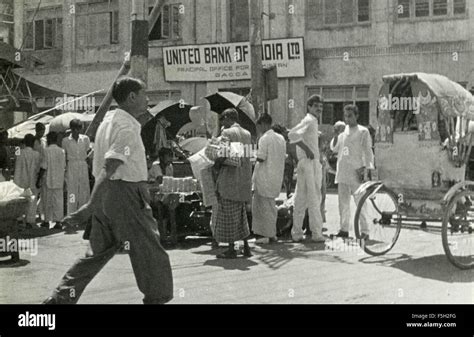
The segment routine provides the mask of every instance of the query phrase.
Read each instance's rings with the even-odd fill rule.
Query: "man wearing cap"
[[[318,119],[322,112],[323,108],[323,100],[321,96],[317,95],[313,95],[308,99],[307,104],[308,112],[301,122],[292,129],[290,131],[288,135],[290,142],[297,145],[297,155],[298,159],[297,172],[297,184],[295,194],[295,199],[292,234],[293,241],[298,242],[303,240],[303,225],[306,209],[308,209],[309,223],[313,242],[324,242],[325,238],[322,234],[322,227],[323,221],[321,213],[321,199],[322,167],[320,161],[318,123]]]

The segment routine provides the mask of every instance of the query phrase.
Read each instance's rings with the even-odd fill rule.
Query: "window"
[[[337,24],[345,25],[357,23],[370,22],[370,0],[307,0],[307,18],[309,29],[316,29],[325,25],[339,25]]]
[[[434,0],[433,5],[433,14],[434,16],[447,15],[448,13],[448,5],[447,0]]]
[[[25,29],[24,36],[25,34],[24,48],[27,49],[34,49],[34,39],[33,41],[34,31],[33,33],[34,26],[33,22],[26,22],[24,31]]]
[[[453,11],[454,15],[465,14],[466,12],[466,0],[454,0],[453,5]]]
[[[105,0],[103,1],[97,1],[86,3],[78,4],[76,11],[76,42],[78,47],[95,47],[119,43],[119,21],[118,0]]]
[[[157,21],[153,27],[149,36],[150,41],[156,40],[173,39],[177,39],[181,37],[180,6],[182,5],[178,3],[178,4],[165,5],[162,10],[161,14],[159,16]],[[153,7],[149,7],[149,13],[151,13]]]
[[[415,0],[415,16],[418,17],[424,17],[429,16],[430,12],[430,5],[429,0]]]
[[[369,21],[370,17],[369,15],[370,9],[370,7],[369,0],[358,0],[358,22],[365,22]]]
[[[440,17],[447,17],[455,15],[464,15],[466,12],[466,0],[398,0],[397,13],[397,17],[401,19],[404,18],[417,18]]]
[[[324,15],[324,22],[327,24],[337,24],[337,7],[338,3],[335,1],[328,1],[326,0],[325,3],[324,10],[325,8]]]
[[[229,9],[230,25],[229,29],[231,42],[248,41],[250,32],[249,25],[250,27],[249,12],[249,5],[248,0],[230,0],[229,3]]]
[[[35,50],[54,49],[54,48],[58,49],[62,48],[62,38],[63,34],[62,19],[62,7],[55,7],[53,8],[47,8],[39,10],[34,16],[34,11],[28,11],[25,16],[24,33],[25,38],[24,45],[25,49]]]
[[[398,5],[397,10],[398,18],[409,18],[410,16],[410,0],[398,0]]]
[[[321,118],[321,124],[327,124],[332,125],[338,121],[344,119],[344,114],[343,109],[345,105],[354,104],[359,108],[359,124],[367,126],[370,120],[369,115],[369,86],[340,86],[338,87],[312,87],[307,90],[308,97],[314,94],[318,94],[323,96],[325,101],[323,112]]]

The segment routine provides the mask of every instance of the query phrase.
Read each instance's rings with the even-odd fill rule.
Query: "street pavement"
[[[251,242],[254,257],[225,260],[216,259],[215,255],[223,249],[212,249],[209,238],[190,238],[176,247],[168,250],[173,269],[175,296],[171,304],[222,304],[267,303],[290,304],[294,303],[329,304],[474,304],[474,271],[462,271],[451,265],[445,257],[439,232],[403,229],[398,242],[392,251],[382,257],[372,257],[365,254],[356,245],[342,244],[335,250],[331,250],[328,245],[307,242],[294,243],[287,239],[274,244],[258,246]],[[0,263],[0,304],[36,304],[46,298],[75,259],[84,254],[88,243],[82,239],[82,232],[68,236],[61,232],[38,238],[38,255],[22,253],[20,262],[14,265]],[[114,257],[89,285],[80,300],[79,304],[141,304],[142,295],[137,288],[128,256],[123,253]],[[328,233],[336,233],[338,229],[337,195],[329,194],[327,200],[327,223]]]

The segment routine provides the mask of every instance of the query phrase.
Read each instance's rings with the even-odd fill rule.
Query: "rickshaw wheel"
[[[398,199],[395,193],[383,185],[375,194],[373,189],[368,190],[360,199],[357,205],[354,228],[356,236],[360,245],[366,253],[375,256],[384,255],[392,249],[398,239],[401,229],[402,218],[399,212]],[[366,221],[368,222],[368,233],[363,232],[361,227],[362,209],[365,208]],[[369,240],[361,239],[362,233],[369,235]]]
[[[470,269],[474,268],[474,238],[472,225],[474,225],[474,208],[471,201],[474,197],[474,191],[466,190],[455,194],[447,206],[444,213],[442,225],[442,238],[443,248],[448,259],[452,264],[461,269]]]

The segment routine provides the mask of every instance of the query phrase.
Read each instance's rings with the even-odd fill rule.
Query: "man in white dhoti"
[[[44,150],[47,146],[45,137],[44,137],[46,129],[45,125],[43,123],[39,122],[35,124],[35,140],[33,149],[39,153],[40,155],[40,161],[42,161],[43,160]],[[44,214],[43,199],[42,201],[43,198],[41,194],[41,189],[38,190],[37,201],[37,206],[39,213]]]
[[[55,222],[54,229],[62,229],[61,221],[64,216],[64,197],[63,192],[66,162],[64,150],[57,145],[57,133],[51,131],[47,136],[47,141],[48,145],[44,150],[44,154],[36,187],[41,188],[45,218],[42,227],[49,228],[51,222]]]
[[[291,129],[288,135],[290,142],[297,145],[297,155],[298,159],[297,172],[297,184],[295,194],[295,202],[293,218],[292,239],[296,242],[302,241],[304,237],[303,232],[303,225],[306,209],[308,209],[309,223],[313,242],[324,242],[325,238],[322,234],[322,228],[323,220],[321,214],[321,199],[322,167],[320,161],[318,125],[318,118],[322,112],[323,108],[323,100],[321,96],[317,95],[313,95],[308,99],[307,104],[308,113],[298,125]]]
[[[257,120],[257,129],[262,135],[258,143],[257,162],[253,175],[252,184],[253,182],[252,215],[252,230],[254,234],[260,236],[255,243],[269,243],[270,240],[277,241],[276,233],[277,211],[275,199],[280,195],[285,165],[286,151],[286,142],[283,136],[279,135],[271,129],[272,123],[272,119],[270,115],[264,114]]]
[[[355,193],[367,175],[367,169],[373,169],[374,157],[372,149],[372,141],[368,129],[358,124],[359,111],[356,105],[348,105],[344,107],[344,118],[347,125],[342,133],[338,135],[331,141],[330,146],[332,151],[338,154],[337,167],[335,182],[338,184],[338,190],[339,208],[341,227],[336,237],[347,238],[349,234],[350,223],[352,219],[350,208],[351,194],[357,204],[359,197]],[[368,233],[369,229],[365,209],[362,209],[361,218],[361,239],[368,239]]]
[[[90,150],[90,142],[89,137],[80,133],[82,130],[82,121],[75,119],[70,122],[71,134],[62,140],[62,147],[65,151],[67,164],[66,175],[67,201],[67,214],[69,215],[77,210],[89,200],[90,195],[89,174],[88,172],[87,157]]]
[[[14,180],[15,184],[24,189],[30,189],[35,197],[30,204],[28,208],[25,221],[27,228],[31,228],[36,225],[37,198],[39,193],[36,183],[40,168],[41,160],[39,152],[33,150],[35,138],[32,134],[27,134],[23,140],[25,147],[20,152],[16,159],[15,165]]]

